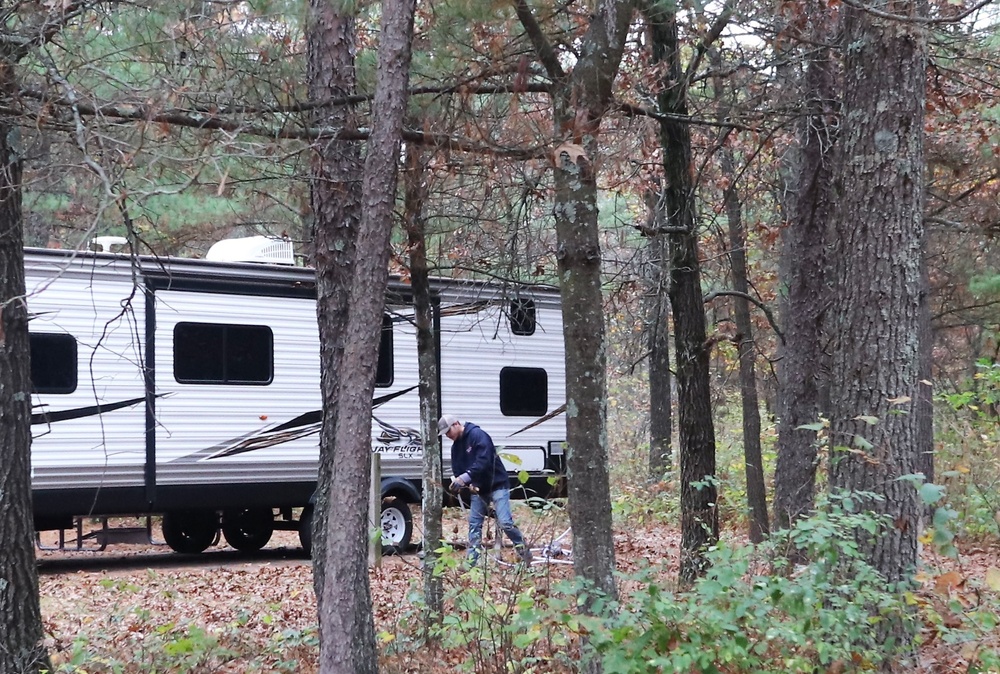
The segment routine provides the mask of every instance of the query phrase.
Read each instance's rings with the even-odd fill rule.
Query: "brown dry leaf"
[[[560,164],[563,152],[567,154],[571,163],[577,163],[581,157],[586,158],[587,154],[585,149],[581,145],[567,142],[562,144],[555,149],[553,153],[554,157],[554,162],[558,165]]]
[[[947,595],[964,584],[965,578],[960,572],[952,570],[939,575],[935,580],[935,590],[938,594]]]
[[[1000,568],[991,567],[986,571],[985,578],[986,585],[992,590],[1000,593]]]

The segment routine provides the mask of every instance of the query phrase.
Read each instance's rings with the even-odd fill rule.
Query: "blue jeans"
[[[523,535],[514,523],[511,510],[509,489],[504,486],[493,491],[488,501],[479,494],[472,494],[469,516],[469,538],[468,559],[473,564],[478,562],[482,540],[482,527],[488,512],[489,502],[493,503],[495,514],[502,530],[518,550],[524,550],[525,542]]]

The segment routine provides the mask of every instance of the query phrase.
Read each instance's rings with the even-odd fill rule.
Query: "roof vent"
[[[98,236],[91,239],[91,249],[100,252],[118,252],[123,247],[128,244],[127,238],[119,236]]]
[[[294,265],[294,256],[292,242],[282,238],[262,236],[247,237],[222,240],[212,245],[206,256],[206,260],[225,262],[248,262],[290,265]]]

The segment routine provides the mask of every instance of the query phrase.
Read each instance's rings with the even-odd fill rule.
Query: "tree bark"
[[[336,449],[335,486],[341,497],[329,499],[325,535],[325,577],[319,598],[320,616],[320,671],[326,674],[365,674],[377,672],[378,667],[367,560],[369,529],[366,495],[371,475],[371,412],[388,275],[388,256],[403,119],[406,107],[415,0],[386,0],[383,4],[372,127],[363,174],[361,225],[357,240],[354,273],[350,281],[343,354],[336,384],[337,416],[332,440]]]
[[[651,277],[646,299],[647,331],[649,350],[650,423],[649,478],[654,481],[662,480],[673,464],[672,451],[672,374],[670,368],[670,334],[669,327],[670,305],[669,298],[670,264],[667,241],[665,235],[656,235],[649,241]],[[663,221],[662,204],[658,192],[647,194],[647,204],[655,230]]]
[[[534,46],[538,58],[553,80],[552,94],[557,146],[554,150],[555,217],[557,237],[557,259],[562,299],[566,361],[568,511],[574,534],[574,573],[588,580],[610,598],[616,598],[614,541],[612,528],[607,433],[606,338],[603,307],[596,176],[593,164],[597,158],[599,125],[612,99],[612,87],[622,56],[632,13],[631,1],[609,0],[596,7],[571,74],[566,74],[555,51],[542,32],[525,0],[515,0],[516,12]]]
[[[750,293],[746,257],[746,236],[742,218],[742,206],[736,190],[736,174],[731,150],[723,147],[720,156],[723,174],[730,177],[730,183],[723,192],[729,225],[730,259],[733,289],[744,297],[734,297],[734,310],[738,344],[745,472],[748,505],[750,513],[749,538],[754,543],[761,543],[769,534],[769,523],[761,441],[761,424],[755,365],[756,347],[751,319],[749,302],[745,297]]]
[[[921,253],[921,285],[919,319],[919,345],[920,350],[919,381],[916,411],[918,418],[917,445],[917,472],[923,473],[925,482],[931,483],[935,482],[934,441],[933,402],[933,347],[934,341],[930,300],[931,291],[926,253],[926,232]],[[925,515],[931,516],[934,511],[930,508],[926,508]]]
[[[663,151],[666,220],[670,228],[670,300],[674,320],[676,377],[678,392],[678,429],[681,481],[681,526],[682,532],[680,578],[682,583],[690,583],[705,571],[704,550],[719,539],[717,499],[714,426],[712,417],[709,362],[704,304],[700,280],[700,267],[694,200],[694,181],[691,171],[692,155],[690,130],[687,124],[676,120],[687,116],[687,88],[684,80],[676,19],[677,6],[653,2],[645,11],[650,28],[654,62],[664,66],[662,88],[658,96],[659,111],[672,116],[660,118],[660,138]]]
[[[747,239],[742,214],[742,201],[737,188],[738,178],[732,149],[726,143],[728,132],[723,138],[718,152],[721,172],[727,183],[723,191],[723,199],[728,222],[730,270],[733,290],[742,295],[734,297],[734,315],[737,332],[742,415],[745,474],[749,515],[749,537],[752,543],[761,543],[770,532],[761,442],[761,425],[755,361],[756,357],[756,346],[751,318],[749,297],[750,289],[746,251]],[[721,119],[729,116],[729,105],[726,100],[726,85],[721,77],[714,77],[713,82]],[[722,73],[723,62],[717,50],[711,49],[712,69]]]
[[[892,583],[909,580],[916,564],[920,508],[914,484],[899,477],[915,473],[918,463],[920,349],[921,257],[924,189],[923,120],[927,53],[926,32],[920,24],[887,20],[844,6],[845,93],[836,187],[841,210],[836,219],[840,258],[834,308],[835,345],[831,405],[831,486],[838,489],[875,492],[885,500],[868,500],[864,506],[889,517],[890,525],[876,538],[857,531],[859,545],[870,563]],[[876,7],[897,14],[923,16],[921,2],[876,3]],[[900,645],[909,644],[903,621],[892,621],[879,635]]]
[[[0,124],[0,672],[38,672],[50,669],[47,652],[42,642],[43,635],[34,552],[34,532],[30,470],[31,418],[31,394],[28,320],[23,259],[21,159],[22,148],[18,147],[19,131],[12,124]],[[14,86],[11,64],[0,64],[0,89],[10,92]]]
[[[443,578],[435,570],[439,557],[438,550],[442,544],[443,481],[440,437],[436,430],[440,410],[439,387],[440,370],[438,366],[433,309],[432,305],[426,249],[426,221],[423,214],[423,208],[426,197],[425,167],[420,149],[410,145],[407,149],[407,171],[405,179],[404,224],[408,236],[411,284],[417,336],[421,430],[423,441],[423,489],[422,512],[423,534],[423,582],[425,602],[428,609],[427,626],[439,622],[443,614]]]
[[[313,521],[313,564],[316,595],[322,598],[325,575],[327,515],[331,487],[335,484],[338,453],[333,437],[337,416],[337,383],[340,377],[350,282],[354,272],[355,249],[361,211],[361,181],[362,163],[359,142],[328,140],[314,147],[310,185],[310,202],[313,221],[313,259],[317,280],[317,316],[319,328],[321,390],[324,415],[320,438],[320,460],[316,502]],[[355,58],[356,20],[354,16],[338,9],[341,5],[323,0],[310,0],[310,20],[307,27],[308,84],[310,99],[346,98],[356,92]],[[313,125],[354,129],[358,127],[356,111],[351,105],[333,106],[322,119],[313,119]]]
[[[817,432],[802,426],[817,424],[822,412],[821,397],[822,380],[828,358],[824,350],[824,315],[830,300],[828,288],[830,275],[827,248],[834,205],[832,194],[832,157],[838,108],[835,67],[829,48],[811,49],[803,80],[804,113],[798,129],[797,178],[782,254],[787,275],[787,294],[782,318],[785,340],[781,347],[778,434],[774,505],[775,528],[784,528],[811,511],[814,505],[817,461]],[[811,28],[810,42],[822,44],[834,33],[832,11],[822,3],[811,3],[807,11]]]

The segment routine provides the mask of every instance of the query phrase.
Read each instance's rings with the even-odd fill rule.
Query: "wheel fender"
[[[381,481],[381,494],[383,499],[391,496],[400,497],[408,503],[419,503],[422,499],[419,491],[410,480],[398,477],[384,477]]]

